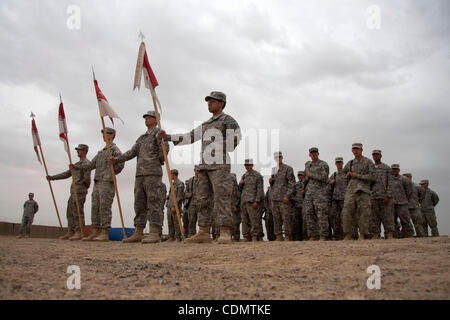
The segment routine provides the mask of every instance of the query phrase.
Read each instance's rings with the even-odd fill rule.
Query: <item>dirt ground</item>
[[[7,236],[0,236],[0,299],[216,299],[256,299],[260,300],[291,299],[450,299],[450,238],[446,237],[420,239],[308,242],[282,242],[234,243],[229,245],[169,243],[151,244],[123,244],[119,242],[99,243],[50,239],[19,239]],[[68,265],[76,265],[80,268],[81,290],[71,290],[67,289]],[[379,266],[381,274],[381,289],[368,289],[367,280],[371,276],[366,269],[372,265]]]

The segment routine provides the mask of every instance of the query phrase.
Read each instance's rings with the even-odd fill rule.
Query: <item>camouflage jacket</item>
[[[139,137],[136,142],[130,150],[115,158],[117,162],[124,162],[137,157],[136,170],[136,176],[145,176],[149,175],[162,176],[162,169],[161,167],[164,163],[164,157],[161,142],[162,141],[157,135],[160,129],[155,127]],[[169,146],[166,140],[165,145],[167,153],[169,152]]]
[[[308,181],[305,182],[305,197],[310,196],[321,195],[325,195],[327,190],[327,185],[329,172],[329,168],[328,164],[324,161],[319,159],[316,163],[309,161],[305,163],[305,177],[308,172],[312,173]]]
[[[269,186],[266,192],[264,202],[264,208],[266,212],[266,213],[271,214],[272,212],[272,186],[269,185]]]
[[[342,171],[340,173],[336,172],[335,172],[330,176],[329,180],[330,196],[331,200],[337,201],[341,201],[344,200],[348,182],[347,174]],[[331,180],[335,180],[335,184],[334,185],[330,184]]]
[[[179,180],[174,180],[173,183],[174,190],[180,212],[181,212],[182,208],[181,206],[184,200],[185,194],[185,187],[183,182]],[[172,208],[174,208],[174,205],[171,193],[171,189],[169,189],[168,197],[166,206],[171,209]]]
[[[420,207],[420,204],[419,199],[423,197],[423,194],[425,190],[419,185],[414,183],[412,183],[412,188],[411,197],[409,198],[408,207],[410,209],[416,209]]]
[[[295,188],[295,178],[293,169],[290,165],[282,164],[282,166],[277,168],[277,172],[274,178],[273,177],[274,182],[271,188],[272,196],[272,201],[282,201],[286,196],[290,201],[293,196]]]
[[[304,194],[301,192],[304,191],[304,178],[302,178],[302,180],[297,181],[295,185],[295,189],[293,198],[294,206],[298,208],[302,207],[304,198]]]
[[[25,201],[25,202],[23,206],[24,208],[24,214],[32,214],[34,215],[39,209],[38,203],[34,200],[29,200]]]
[[[75,185],[78,194],[87,194],[89,187],[91,183],[91,174],[90,170],[73,170]],[[72,170],[68,170],[66,171],[52,176],[53,180],[57,180],[66,179],[72,176]],[[74,165],[82,165],[86,164],[87,165],[91,163],[88,159],[84,159],[79,161]],[[74,193],[74,189],[71,184],[70,191],[72,195]]]
[[[369,159],[363,156],[359,161],[355,159],[349,160],[343,169],[343,172],[347,175],[348,172],[352,172],[357,174],[357,178],[351,178],[347,186],[346,194],[354,194],[360,191],[369,194],[371,193],[371,183],[375,181],[375,170],[374,163]]]
[[[392,183],[392,192],[394,204],[400,205],[404,205],[409,203],[409,199],[411,198],[411,194],[413,190],[413,188],[412,184],[406,177],[399,175],[397,177],[393,176]]]
[[[163,212],[166,201],[167,188],[165,184],[163,183],[161,183],[161,186],[159,190],[160,193],[159,194],[161,201],[161,206]]]
[[[194,205],[197,203],[197,195],[198,185],[199,179],[194,176],[189,179],[185,181],[185,204],[189,201],[189,204],[189,206]],[[192,193],[192,198],[189,200],[189,194]]]
[[[241,199],[240,203],[243,204],[249,202],[253,203],[254,202],[259,202],[264,199],[263,182],[263,178],[261,174],[256,170],[252,170],[252,171],[244,173],[241,179],[245,182],[239,185],[239,190],[241,195]]]
[[[89,164],[75,165],[75,168],[79,170],[85,170],[90,171],[96,168],[94,179],[95,182],[100,181],[106,181],[113,182],[110,166],[107,159],[112,156],[113,157],[117,157],[122,154],[119,148],[113,142],[110,146],[110,153],[108,153],[106,145],[102,150],[100,150],[97,154],[91,161]],[[116,163],[114,166],[114,170],[116,175],[122,171],[124,167],[124,163]]]
[[[419,198],[422,211],[432,210],[438,204],[439,200],[439,198],[437,194],[432,190],[428,188],[429,189],[424,189],[424,191],[422,197],[423,198]]]
[[[392,182],[393,176],[392,170],[389,166],[384,163],[380,163],[379,165],[374,165],[375,167],[376,180],[372,186],[371,197],[373,199],[383,199],[387,197],[393,198]]]
[[[167,135],[168,141],[172,141],[175,145],[180,145],[191,144],[199,140],[202,140],[201,161],[200,159],[199,169],[204,170],[229,169],[231,161],[228,153],[234,151],[240,141],[241,137],[240,128],[235,119],[225,113],[221,113],[220,115],[212,117],[201,125],[188,133],[182,134]]]
[[[236,176],[233,174],[231,175],[232,179],[232,183],[233,189],[231,199],[231,207],[234,212],[234,209],[239,209],[241,200],[240,199],[241,194],[240,191],[237,181]]]

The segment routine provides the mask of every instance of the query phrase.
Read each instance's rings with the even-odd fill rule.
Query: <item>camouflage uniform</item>
[[[117,157],[122,154],[119,148],[113,142],[110,146],[110,152],[109,154],[106,147],[99,151],[89,164],[75,165],[75,169],[90,171],[96,168],[94,179],[94,185],[92,193],[91,206],[91,213],[92,227],[99,229],[109,229],[111,226],[112,213],[111,208],[115,194],[115,190],[112,176],[110,166],[107,159],[110,157]],[[122,171],[124,167],[124,163],[118,163],[114,165],[114,170],[116,175]]]
[[[437,194],[432,190],[428,188],[429,189],[425,189],[420,202],[422,215],[424,220],[423,224],[424,236],[428,236],[428,226],[430,227],[432,236],[439,236],[439,234],[434,207],[438,204],[439,198]]]
[[[408,202],[412,192],[412,183],[405,177],[399,175],[393,177],[392,184],[392,191],[394,206],[394,220],[400,219],[401,225],[401,233],[397,226],[395,231],[394,236],[399,237],[413,237],[414,231],[409,214],[408,207]]]
[[[372,211],[371,219],[369,224],[370,228],[369,232],[373,235],[380,235],[381,230],[380,228],[382,222],[385,232],[385,237],[387,232],[394,232],[395,228],[393,211],[394,209],[393,193],[392,186],[393,177],[392,169],[384,163],[380,163],[379,165],[375,165],[375,170],[376,180],[372,187],[371,195]],[[383,203],[386,197],[390,198],[389,203]]]
[[[276,238],[274,231],[274,225],[272,209],[272,186],[269,186],[266,192],[265,197],[264,205],[265,211],[264,222],[265,220],[265,227],[268,241],[274,241]]]
[[[414,225],[415,232],[417,237],[424,237],[423,225],[424,223],[420,207],[419,199],[423,197],[424,189],[417,184],[413,183],[412,186],[412,191],[411,196],[408,202],[408,208],[411,219]]]
[[[167,189],[166,185],[163,183],[161,183],[161,185],[159,189],[160,205],[160,213],[163,218],[164,216],[164,210],[166,201]],[[164,219],[163,220],[162,224],[159,228],[159,232],[161,238],[162,235],[162,230]]]
[[[283,164],[279,166],[273,179],[274,181],[272,188],[271,186],[272,206],[272,212],[274,224],[274,232],[276,236],[282,235],[284,226],[284,233],[286,236],[292,234],[291,219],[291,202],[285,203],[283,202],[283,198],[287,198],[289,200],[292,198],[295,190],[295,178],[293,168],[287,164]]]
[[[333,234],[333,238],[336,240],[341,240],[343,237],[343,221],[342,212],[344,204],[345,195],[348,181],[347,176],[343,171],[339,172],[334,172],[330,177],[330,181],[333,180],[335,181],[334,185],[329,184],[330,194],[331,198],[330,219],[331,226]]]
[[[188,234],[187,238],[193,236],[196,232],[197,218],[198,206],[197,195],[198,183],[199,179],[194,176],[187,180],[185,184],[186,189],[185,196],[186,201],[185,203],[185,214],[188,219],[187,228]],[[192,198],[189,200],[188,195],[190,193],[192,193]],[[186,206],[189,201],[189,204],[186,209]],[[185,227],[185,234],[186,232],[186,225]]]
[[[163,217],[160,206],[161,202],[160,195],[158,191],[162,183],[162,169],[161,167],[164,163],[164,157],[162,149],[161,140],[158,136],[159,128],[155,127],[139,137],[131,149],[120,156],[115,156],[115,161],[122,163],[137,157],[136,168],[136,174],[134,190],[134,207],[135,211],[134,226],[139,227],[144,229],[148,220],[150,225],[162,226],[163,221]],[[167,142],[165,142],[167,152],[170,150]]]
[[[217,222],[219,227],[231,227],[232,223],[231,206],[232,184],[229,178],[230,170],[230,158],[227,152],[232,152],[236,147],[240,140],[240,129],[238,123],[230,116],[222,112],[220,115],[214,116],[195,129],[188,133],[183,135],[167,135],[167,139],[177,145],[191,144],[198,140],[202,140],[202,146],[201,161],[199,165],[198,188],[198,193],[197,198],[199,207],[198,216],[198,223],[200,227],[213,225],[213,217],[217,217]],[[209,206],[213,203],[212,213]]]
[[[369,159],[363,156],[362,156],[360,160],[355,159],[349,160],[343,169],[343,171],[346,176],[348,172],[356,173],[358,177],[350,179],[345,195],[344,202],[344,206],[342,211],[343,223],[343,228],[344,234],[349,234],[353,233],[355,224],[357,225],[360,234],[366,235],[369,231],[369,221],[371,213],[371,200],[370,198],[371,190],[370,186],[371,182],[375,181],[375,168],[373,162]]]
[[[239,188],[235,174],[231,174],[231,177],[233,186],[233,190],[231,199],[232,217],[232,228],[231,233],[233,240],[238,241],[239,241],[240,237],[240,225],[242,221],[240,207],[240,192]]]
[[[304,195],[302,191],[304,191],[304,179],[302,176],[301,180],[297,181],[295,185],[295,188],[293,200],[293,207],[294,207],[292,219],[292,235],[293,239],[299,241],[306,237],[306,221],[303,219],[302,214],[303,203],[304,199]]]
[[[327,198],[327,186],[329,171],[329,165],[324,161],[319,159],[316,163],[309,161],[305,163],[305,177],[308,172],[311,172],[309,179],[305,184],[305,196],[303,206],[303,210],[305,214],[308,236],[310,238],[326,237],[329,235],[328,212],[328,208],[329,202]]]
[[[26,200],[23,206],[24,208],[23,214],[21,228],[20,226],[19,233],[21,235],[25,234],[29,235],[31,231],[31,226],[33,222],[34,218],[34,216],[37,212],[39,209],[38,203],[34,200]]]
[[[84,228],[85,223],[84,210],[84,206],[89,187],[91,183],[91,175],[90,170],[73,170],[74,178],[77,194],[78,204],[79,202],[81,221]],[[68,200],[66,213],[68,224],[68,231],[76,231],[80,230],[79,218],[76,205],[73,186],[71,184],[70,192],[70,196]],[[66,179],[72,176],[72,171],[70,170],[65,171],[65,172],[58,174],[52,176],[52,180],[57,180]],[[74,165],[89,165],[90,161],[85,158],[85,159],[79,161]]]
[[[181,236],[180,229],[176,212],[171,211],[175,211],[175,207],[171,193],[171,188],[168,194],[167,205],[166,203],[167,211],[167,216],[169,235],[170,238],[176,238],[181,240]],[[178,207],[181,210],[184,199],[185,193],[185,187],[183,182],[178,179],[173,181],[173,185],[177,201]]]
[[[260,211],[264,197],[263,184],[263,177],[257,170],[252,170],[244,174],[241,179],[245,183],[238,186],[241,194],[240,204],[242,220],[242,233],[244,237],[248,238],[252,237],[259,238],[262,232],[262,225]],[[255,201],[258,205],[257,209],[253,208],[253,204]]]

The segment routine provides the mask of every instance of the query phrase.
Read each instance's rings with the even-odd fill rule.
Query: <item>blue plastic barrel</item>
[[[109,240],[112,241],[122,241],[123,237],[123,229],[121,228],[110,228],[109,233]],[[127,238],[133,235],[135,230],[134,228],[125,228],[125,232],[127,236]]]

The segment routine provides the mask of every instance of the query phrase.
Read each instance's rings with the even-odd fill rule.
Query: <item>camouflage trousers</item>
[[[438,230],[436,217],[434,209],[430,209],[432,210],[423,210],[421,211],[423,219],[423,234],[428,237],[428,226],[430,227],[432,236],[439,236],[439,232]]]
[[[422,237],[424,236],[423,225],[423,220],[422,214],[420,208],[409,208],[409,213],[414,226],[415,232],[417,237]]]
[[[171,207],[167,208],[167,212],[168,230],[168,234],[170,238],[174,238],[181,239],[181,234],[177,216],[176,212],[172,212],[172,211]],[[181,203],[179,203],[180,207]]]
[[[303,210],[305,213],[308,238],[318,238],[319,236],[328,237],[329,235],[328,212],[329,206],[327,200],[320,195],[314,196],[307,195],[304,199],[303,204]]]
[[[264,219],[265,227],[268,241],[274,241],[276,238],[274,231],[274,227],[273,216],[271,212],[269,211],[270,212],[266,212]]]
[[[185,218],[186,215],[187,219],[187,226],[184,225],[185,231],[185,235],[187,231],[187,237],[190,237],[196,234],[197,230],[196,231],[197,219],[197,214],[198,208],[196,204],[191,202],[187,210],[185,210],[185,214],[183,216],[183,224],[186,219]]]
[[[406,204],[402,205],[396,204],[394,204],[394,221],[400,220],[401,227],[401,231],[398,223],[395,224],[394,236],[397,238],[402,238],[411,237],[414,235],[414,231],[409,214],[408,205]]]
[[[150,225],[162,226],[163,222],[163,212],[161,206],[161,198],[162,176],[152,175],[147,176],[137,176],[135,180],[134,191],[134,208],[135,212],[134,225],[136,227],[145,228],[148,220]]]
[[[262,230],[262,224],[259,207],[258,209],[253,208],[253,203],[247,202],[241,203],[241,207],[242,229],[242,233],[244,237],[255,237],[257,238],[261,236]]]
[[[363,192],[359,191],[355,193],[346,193],[342,212],[343,222],[343,228],[344,234],[353,234],[355,231],[355,225],[359,229],[359,233],[362,234],[367,235],[369,231],[369,221],[371,213],[371,202],[370,195]]]
[[[333,239],[338,239],[339,240],[343,239],[343,219],[342,214],[343,212],[344,200],[332,200],[331,204],[330,213],[330,223],[332,231]]]
[[[272,212],[273,218],[274,232],[275,236],[282,235],[284,229],[284,235],[287,236],[292,233],[291,220],[291,203],[285,203],[282,201],[278,201],[272,200]]]
[[[186,209],[183,209],[183,211],[181,215],[182,219],[182,222],[184,234],[184,238],[188,238],[189,236],[189,217],[188,213]]]
[[[68,200],[66,213],[68,224],[68,231],[76,231],[80,230],[80,226],[78,214],[75,197],[72,193]],[[86,198],[86,194],[82,194],[78,193],[77,196],[80,209],[81,222],[84,228],[85,225],[84,206]]]
[[[372,235],[380,235],[381,229],[380,227],[382,222],[384,228],[385,236],[387,232],[394,232],[395,228],[394,218],[393,211],[394,207],[393,206],[393,202],[391,199],[386,205],[383,199],[372,199],[371,201],[372,207],[371,218],[369,222],[369,230]]]
[[[33,222],[35,213],[28,213],[24,212],[22,219],[22,221],[21,226],[19,230],[19,234],[30,234],[31,230],[31,226]]]
[[[231,234],[233,239],[238,241],[240,238],[240,225],[242,221],[241,212],[242,211],[238,210],[237,211],[232,213],[232,223]]]
[[[199,226],[209,226],[213,224],[215,219],[218,229],[222,226],[231,227],[232,223],[231,206],[232,185],[230,177],[230,169],[218,169],[216,170],[200,170],[198,178],[198,185],[197,202],[199,207],[198,216],[198,222]],[[211,211],[211,204],[213,204],[213,207]]]
[[[292,235],[293,240],[300,241],[303,239],[303,225],[302,210],[302,206],[292,206],[292,211],[291,209],[292,214],[291,218],[292,224],[292,232],[291,237]]]
[[[91,206],[91,219],[93,228],[106,229],[111,227],[112,213],[112,205],[114,198],[115,194],[115,190],[114,185],[112,181],[95,181],[92,193]]]

